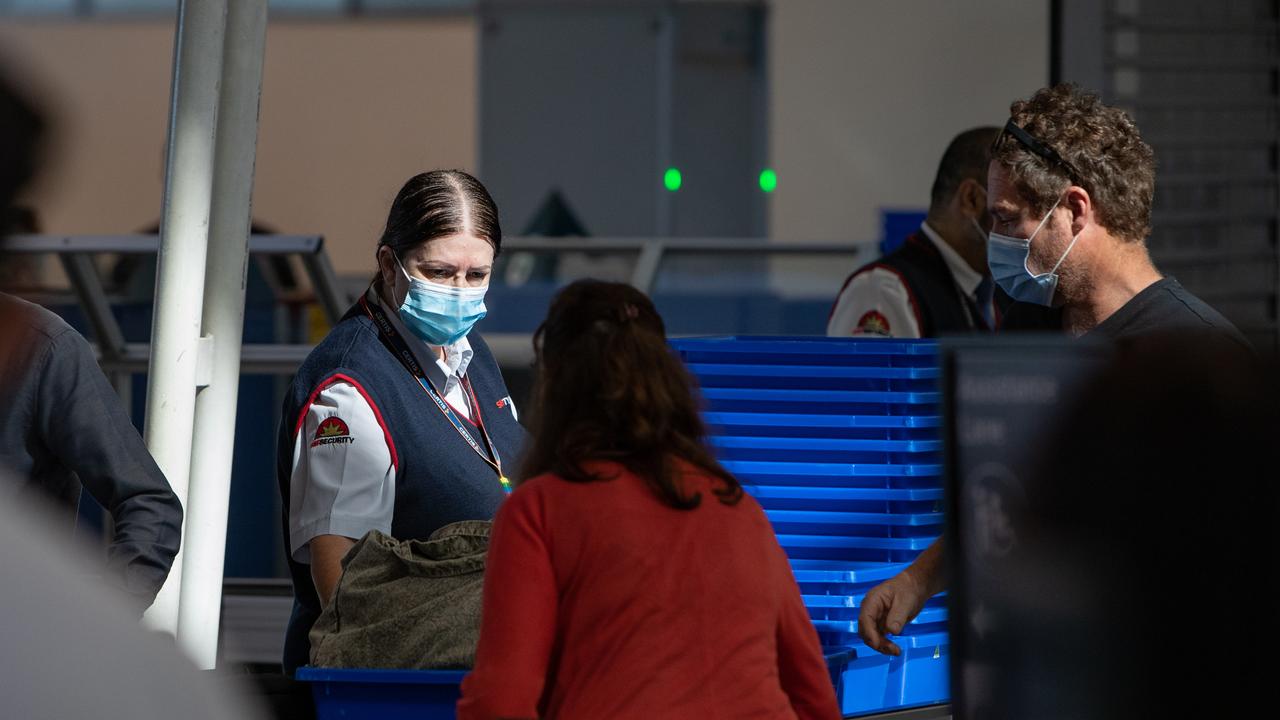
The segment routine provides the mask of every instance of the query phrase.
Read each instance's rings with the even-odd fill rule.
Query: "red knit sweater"
[[[703,492],[700,507],[687,512],[664,505],[641,479],[615,465],[600,465],[614,479],[581,485],[547,474],[524,483],[506,500],[495,519],[486,571],[482,628],[475,669],[464,682],[459,720],[523,719],[592,720],[838,719],[840,714],[818,640],[785,557],[760,506],[749,495],[733,506],[723,505],[710,491],[714,481],[698,473],[684,476],[688,488]]]

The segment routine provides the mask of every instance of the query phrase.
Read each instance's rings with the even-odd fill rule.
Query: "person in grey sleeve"
[[[0,292],[0,510],[19,513],[26,497],[49,501],[70,537],[82,484],[114,518],[114,536],[107,555],[109,581],[132,598],[138,612],[150,605],[168,574],[181,540],[182,506],[137,434],[115,393],[99,369],[88,343],[53,312]],[[46,121],[38,102],[21,92],[0,73],[0,219],[8,215],[13,201],[39,168]]]
[[[107,552],[107,581],[131,597],[140,611],[151,604],[167,576],[181,540],[182,506],[143,443],[85,339],[51,311],[0,292],[0,468],[7,471],[0,482],[0,503],[11,505],[14,497],[51,499],[71,534],[82,485],[113,516],[115,532]]]

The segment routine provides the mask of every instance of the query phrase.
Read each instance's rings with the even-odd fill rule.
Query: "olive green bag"
[[[331,602],[321,614],[310,632],[312,666],[342,668],[463,669],[472,667],[479,631],[484,568],[491,523],[487,521],[464,521],[441,527],[425,541],[399,541],[375,530],[366,534],[343,558],[343,572]]]

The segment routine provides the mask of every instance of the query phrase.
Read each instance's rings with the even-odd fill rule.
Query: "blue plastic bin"
[[[296,678],[311,684],[318,720],[453,720],[456,716],[455,707],[460,695],[460,684],[467,671],[344,669],[302,667],[297,670]]]
[[[949,686],[949,636],[945,631],[927,635],[903,636],[893,638],[903,650],[905,660],[897,664],[891,663],[889,687],[902,687],[896,703],[900,706],[905,707],[945,702],[950,699]],[[901,677],[901,683],[895,682],[895,675]],[[886,702],[892,702],[893,698],[886,698]]]
[[[702,379],[721,378],[742,384],[729,386],[754,387],[777,387],[772,383],[779,379],[794,379],[798,376],[833,387],[843,386],[849,380],[900,381],[926,381],[936,386],[941,371],[935,367],[898,367],[843,365],[779,364],[708,363],[687,363],[689,370]]]
[[[880,430],[907,429],[930,429],[929,438],[936,438],[942,421],[939,417],[930,415],[912,416],[857,416],[797,413],[745,412],[736,413],[717,412],[705,412],[702,417],[713,427],[730,426],[757,426],[775,429],[794,427],[808,429],[843,428]]]
[[[942,449],[941,441],[935,439],[925,440],[854,439],[834,438],[738,436],[737,436],[716,436],[711,439],[712,447],[722,451],[742,449],[756,449],[769,450],[773,457],[783,459],[792,454],[800,454],[804,458],[812,457],[812,453],[819,452],[846,453],[892,453],[897,454],[920,453],[939,453]]]
[[[861,598],[882,581],[857,583],[835,583],[798,581],[802,594],[806,596],[825,596]],[[940,603],[946,597],[946,593],[941,593],[929,601]]]
[[[760,486],[744,481],[744,488],[767,510],[805,510],[816,508],[837,512],[904,514],[917,514],[940,513],[943,508],[943,490],[933,488],[860,488],[793,486]]]
[[[840,657],[840,653],[834,652],[830,655],[828,665],[834,678],[837,698],[843,715],[863,714],[881,711],[893,707],[886,704],[886,699],[891,697],[896,699],[902,695],[901,687],[889,688],[891,662],[896,659],[878,653],[860,644],[845,649],[845,653],[853,653],[841,664],[832,663],[832,659]],[[903,678],[899,673],[894,680],[900,684]]]
[[[814,390],[735,387],[710,387],[701,389],[700,394],[711,410],[756,412],[763,406],[780,413],[802,414],[811,413],[837,413],[845,415],[884,415],[937,416],[940,394],[936,392],[909,392],[846,390]]]
[[[844,713],[866,714],[947,700],[946,598],[934,598],[896,640],[905,653],[894,659],[867,649],[856,633],[858,605],[873,586],[896,575],[942,531],[942,457],[938,354],[935,341],[776,337],[675,339],[672,344],[699,382],[711,445],[725,468],[736,475],[765,510],[790,560],[806,606],[825,649]]]
[[[839,607],[815,607],[807,604],[811,614],[827,611],[838,611],[846,617],[842,619],[814,619],[815,628],[827,637],[842,634],[852,637],[857,636],[857,608],[853,606]],[[944,631],[947,618],[946,606],[926,606],[917,617],[903,629],[905,635],[919,634],[927,626],[933,626],[931,632]],[[844,642],[829,642],[827,646],[839,646],[848,644]]]
[[[701,388],[722,387],[815,389],[885,391],[927,391],[936,389],[939,372],[935,367],[883,367],[773,364],[768,365],[719,363],[691,363],[688,368],[698,377]]]
[[[815,607],[837,607],[834,603],[847,600],[851,600],[853,604],[844,606],[856,608],[860,606],[863,599],[878,583],[873,583],[858,585],[831,585],[816,583],[800,583],[802,596],[806,599],[806,605],[810,605],[808,598],[834,598],[837,600],[815,600],[810,606]],[[925,608],[946,606],[946,593],[941,593],[926,601]]]
[[[775,365],[812,365],[920,367],[938,368],[937,345],[935,341],[880,339],[876,338],[838,339],[787,336],[759,337],[723,336],[715,337],[674,339],[669,342],[686,363],[733,363]]]
[[[812,535],[778,534],[778,542],[785,548],[803,549],[808,548],[842,550],[889,550],[918,552],[927,548],[933,541],[934,537],[907,537],[901,538]],[[813,556],[818,559],[840,559],[828,557]]]
[[[730,436],[714,436],[708,437],[708,443],[718,458],[730,461],[786,461],[803,462],[898,465],[905,464],[937,464],[942,462],[942,442],[935,440],[901,441],[818,438]]]
[[[843,622],[815,619],[815,626],[819,628],[818,633],[821,647],[827,652],[832,652],[836,650],[855,646],[863,642],[861,636],[854,632],[846,632],[847,628],[834,630],[820,629],[828,627],[836,627],[835,623]],[[894,641],[912,636],[946,634],[947,630],[947,623],[945,618],[939,621],[935,617],[933,622],[914,622],[907,625],[899,635],[893,637]],[[847,623],[852,621],[843,621]]]
[[[944,490],[937,488],[860,488],[793,486],[770,486],[750,485],[749,490],[759,500],[803,500],[822,507],[831,507],[833,503],[850,502],[862,502],[914,504],[928,508],[935,508],[944,498]]]
[[[893,657],[882,655],[859,643],[848,648],[854,655],[843,668],[832,667],[833,674],[837,675],[837,692],[842,712],[845,716],[869,714],[910,707],[946,702],[949,698],[949,643],[947,633],[930,633],[923,635],[904,635],[893,638],[903,650],[902,656]]]
[[[940,513],[902,514],[804,511],[798,510],[770,510],[765,512],[778,534],[854,536],[861,537],[924,537],[935,538],[940,534],[944,516]]]
[[[918,489],[940,489],[942,465],[935,463],[903,464],[832,462],[781,462],[766,460],[745,460],[721,458],[721,464],[744,483],[750,485],[775,485],[817,487],[860,487]]]
[[[865,562],[865,563],[817,560],[792,559],[790,563],[797,583],[819,583],[835,585],[872,585],[893,577],[907,567],[906,563]]]
[[[931,416],[849,416],[845,415],[751,412],[720,412],[713,411],[703,413],[703,419],[713,435],[861,439],[874,440],[935,440],[938,436],[938,418]]]

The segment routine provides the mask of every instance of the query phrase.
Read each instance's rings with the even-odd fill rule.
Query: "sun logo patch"
[[[891,329],[888,320],[882,313],[873,310],[864,314],[860,319],[853,334],[864,335],[891,336]]]
[[[350,435],[349,429],[345,421],[335,415],[323,420],[317,428],[315,435],[310,445],[313,448],[321,445],[342,444],[352,443],[354,439]]]

